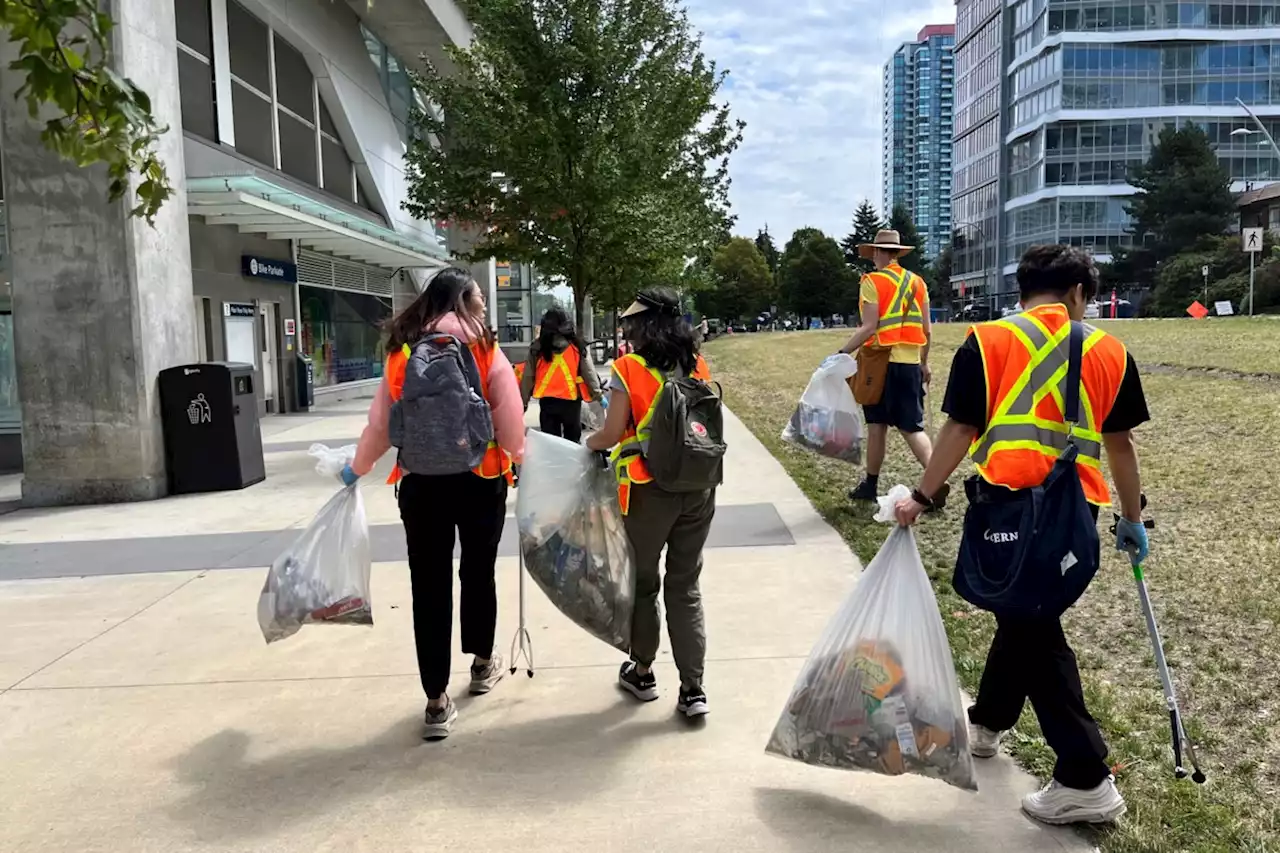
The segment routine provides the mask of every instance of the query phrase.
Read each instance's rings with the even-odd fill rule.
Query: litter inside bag
[[[258,620],[265,639],[269,643],[291,636],[308,623],[373,625],[370,590],[371,559],[365,510],[359,488],[353,485],[343,488],[329,500],[299,537],[273,562],[259,598]],[[317,458],[317,472],[336,477],[354,456],[354,446],[332,449],[319,444],[311,446],[311,455]]]
[[[591,634],[623,652],[629,650],[635,595],[634,563],[616,497],[616,484],[611,472],[599,466],[596,455],[585,448],[559,438],[532,431],[528,434],[516,509],[522,555],[527,572],[560,611]]]
[[[909,528],[895,527],[815,646],[785,706],[765,751],[814,765],[892,775],[915,774],[938,779],[967,790],[978,790],[968,739],[968,727],[949,646],[934,596]]]
[[[814,373],[782,434],[783,440],[832,458],[855,464],[861,463],[863,430],[862,418],[847,381],[856,371],[856,361],[846,354],[836,354],[827,358]]]

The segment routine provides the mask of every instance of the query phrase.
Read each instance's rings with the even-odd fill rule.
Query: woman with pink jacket
[[[406,537],[412,592],[415,641],[421,681],[427,700],[424,739],[447,738],[458,716],[447,690],[451,663],[453,554],[456,534],[461,546],[460,575],[460,613],[463,654],[472,654],[470,693],[487,694],[503,676],[503,662],[494,648],[497,608],[495,564],[505,518],[512,465],[520,462],[524,446],[523,404],[514,371],[486,325],[484,294],[466,270],[451,267],[437,273],[417,300],[391,321],[387,369],[370,410],[354,461],[342,475],[349,484],[370,471],[391,445],[388,431],[392,401],[399,398],[404,372],[404,352],[431,331],[449,334],[469,345],[480,368],[484,396],[491,406],[496,447],[491,447],[484,463],[472,472],[431,476],[406,473],[399,481],[398,501]],[[391,482],[400,478],[398,465]]]

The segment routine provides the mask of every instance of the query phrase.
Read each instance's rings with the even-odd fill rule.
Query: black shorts
[[[924,390],[921,365],[889,362],[884,389],[880,403],[863,407],[866,423],[886,425],[908,433],[922,432],[924,428]]]

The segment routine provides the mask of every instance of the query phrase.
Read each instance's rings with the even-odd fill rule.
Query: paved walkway
[[[0,851],[380,851],[618,851],[983,851],[1088,850],[1078,835],[1036,826],[1017,812],[1017,799],[1035,784],[1003,757],[980,766],[982,793],[973,796],[929,780],[825,771],[763,755],[765,741],[806,653],[858,573],[857,561],[758,442],[736,420],[730,419],[731,465],[720,495],[721,519],[703,574],[710,644],[707,684],[714,710],[706,728],[691,729],[673,716],[675,676],[666,653],[658,664],[663,700],[637,707],[612,686],[619,655],[564,620],[533,587],[527,599],[538,668],[535,678],[509,677],[487,698],[459,701],[462,717],[451,740],[427,745],[418,738],[422,701],[414,667],[408,579],[391,531],[397,517],[391,491],[371,475],[363,485],[372,526],[383,531],[374,572],[375,628],[311,628],[268,649],[259,635],[254,609],[269,553],[315,513],[334,487],[313,473],[305,448],[314,440],[349,443],[363,424],[358,404],[314,414],[266,421],[268,480],[245,491],[122,506],[12,512],[0,520]],[[505,652],[516,621],[517,561],[509,555],[499,558],[500,644]],[[454,658],[460,687],[468,660]]]

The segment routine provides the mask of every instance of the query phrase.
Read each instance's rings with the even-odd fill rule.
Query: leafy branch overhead
[[[8,67],[25,78],[15,96],[24,101],[33,119],[50,106],[59,116],[46,120],[41,139],[48,148],[81,167],[101,162],[108,167],[110,199],[120,199],[128,193],[131,176],[137,174],[136,203],[130,213],[150,222],[172,193],[167,173],[155,150],[160,135],[168,129],[155,123],[148,94],[111,68],[111,34],[115,23],[93,0],[0,0],[0,24],[18,47],[18,57]]]
[[[644,284],[677,279],[689,259],[709,258],[728,227],[728,157],[740,142],[742,125],[715,99],[725,75],[702,54],[699,38],[674,0],[473,0],[465,5],[475,38],[468,49],[450,48],[451,68],[430,68],[415,80],[427,99],[441,109],[415,116],[420,133],[408,153],[411,213],[474,231],[476,242],[466,254],[473,259],[494,256],[536,264],[545,274],[568,281],[580,307],[586,294],[619,301]]]

